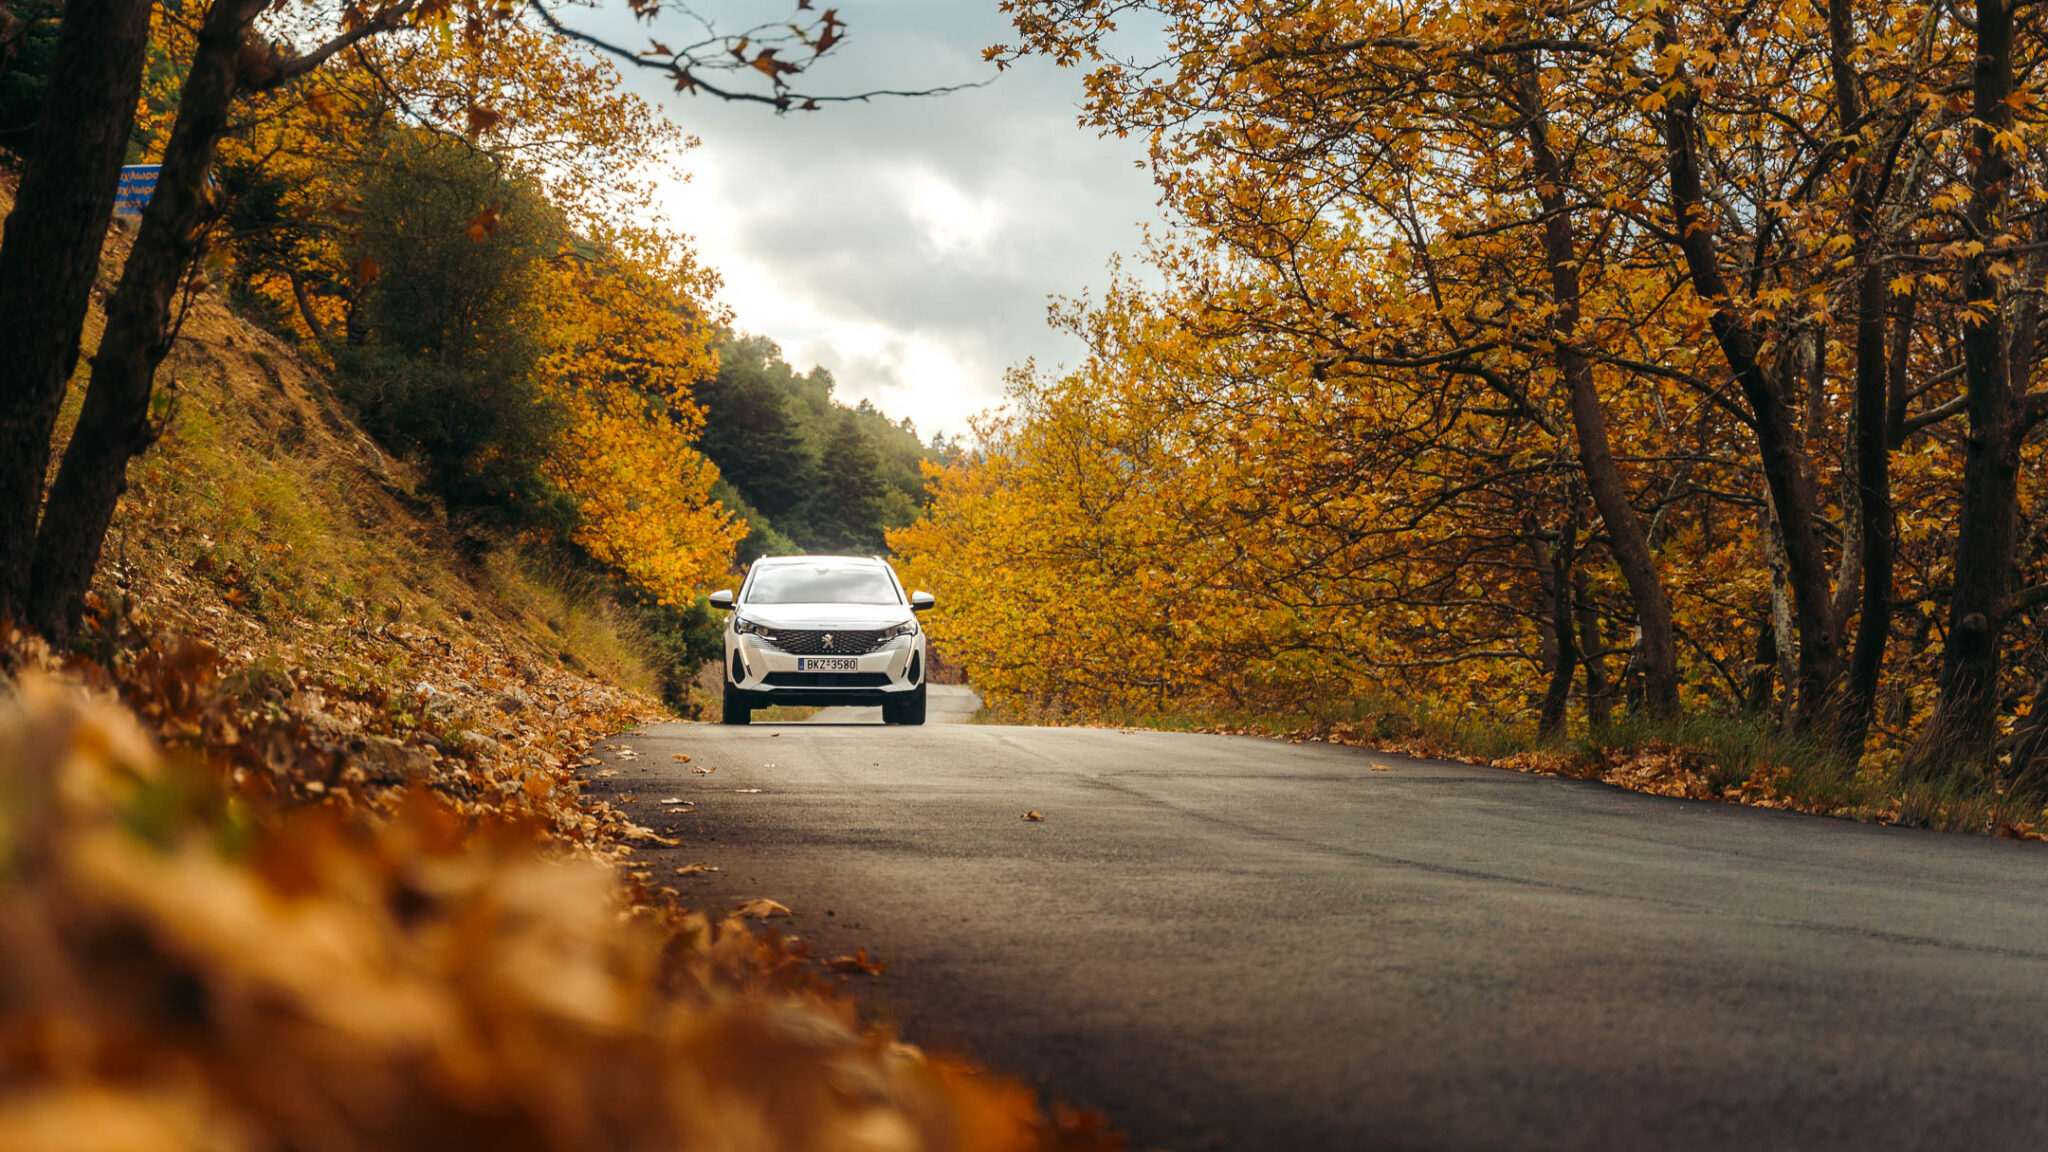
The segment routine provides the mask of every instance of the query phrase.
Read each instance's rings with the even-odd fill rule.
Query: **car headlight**
[[[775,637],[773,629],[767,626],[736,616],[733,620],[733,628],[736,633],[757,635],[772,641]]]
[[[920,628],[914,619],[883,630],[882,635],[884,640],[905,636],[915,635]]]

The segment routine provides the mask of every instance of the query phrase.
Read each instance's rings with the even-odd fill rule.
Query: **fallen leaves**
[[[671,755],[673,760],[686,763],[691,761],[692,757],[687,754],[679,753]]]
[[[715,765],[699,765],[692,768],[692,773],[703,775],[708,775],[714,773],[717,769]]]
[[[698,876],[720,871],[720,868],[705,862],[699,861],[680,866],[674,870],[677,876]]]
[[[1394,770],[1392,766],[1387,764],[1375,762],[1369,765],[1370,771],[1377,772],[1389,772]]]
[[[733,791],[742,794],[759,794],[763,792],[763,789],[757,788],[738,788]]]
[[[1020,817],[1021,820],[1031,822],[1039,822],[1045,819],[1042,813],[1035,810],[1028,811]]]
[[[865,948],[860,948],[855,954],[833,957],[827,961],[827,968],[832,971],[847,974],[862,973],[872,976],[879,976],[887,969],[887,962],[876,958],[871,958]]]
[[[792,938],[684,911],[647,890],[652,874],[570,854],[541,825],[517,812],[463,811],[424,788],[394,794],[389,805],[265,804],[256,792],[229,800],[229,780],[201,758],[168,765],[128,711],[79,687],[26,680],[0,700],[0,840],[25,867],[0,873],[0,1035],[12,1036],[0,1120],[9,1148],[125,1147],[253,1152],[276,1147],[355,1152],[434,1145],[437,1133],[474,1132],[478,1146],[586,1147],[593,1132],[623,1148],[728,1148],[739,1129],[758,1147],[813,1152],[858,1148],[1023,1152],[1116,1147],[1107,1139],[1079,1145],[1014,1082],[921,1054],[868,1027]],[[879,974],[886,965],[863,950],[823,964],[830,972]],[[791,917],[786,905],[756,898],[737,911],[750,920]],[[684,876],[716,870],[700,861],[676,870]],[[241,849],[220,851],[230,829]]]

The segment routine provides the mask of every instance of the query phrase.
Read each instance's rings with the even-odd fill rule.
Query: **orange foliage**
[[[1806,691],[1812,674],[1839,685],[1860,610],[1864,539],[1855,457],[1859,343],[1857,291],[1868,268],[1883,270],[1887,302],[1874,317],[1895,383],[1884,452],[1898,514],[1895,580],[1870,750],[1893,762],[1926,726],[1948,658],[1966,463],[1989,436],[2008,438],[2023,530],[2000,582],[2014,592],[1969,626],[2006,635],[1998,724],[2004,734],[2043,717],[2047,651],[2033,643],[2048,595],[2041,436],[2011,438],[2012,422],[2048,419],[2038,368],[2020,374],[2026,402],[1985,400],[1964,348],[1988,316],[2028,333],[2046,264],[2016,259],[2039,242],[2048,195],[2039,78],[2027,70],[1992,143],[2015,164],[2010,211],[1977,223],[1964,216],[1985,155],[1968,99],[1976,31],[1937,4],[1591,5],[1551,10],[1485,0],[1426,8],[1357,0],[1273,9],[1237,0],[1006,0],[1021,40],[991,58],[1033,53],[1089,69],[1084,124],[1148,139],[1164,202],[1180,227],[1148,250],[1159,288],[1122,285],[1061,315],[1091,355],[1057,380],[1028,373],[967,458],[935,473],[931,515],[891,538],[911,574],[948,604],[931,631],[997,697],[1013,705],[1080,714],[1210,707],[1342,712],[1361,697],[1489,720],[1535,716],[1546,691],[1571,690],[1595,723],[1629,703],[1637,621],[1586,480],[1563,364],[1588,360],[1596,408],[1676,621],[1678,672],[1688,706],[1824,725],[1830,697]],[[1671,219],[1674,138],[1697,147],[1706,201]],[[1881,218],[1859,233],[1851,208],[1883,171]],[[1838,83],[1854,83],[1867,116],[1839,131]],[[1530,127],[1540,117],[1560,169],[1541,171]],[[1114,35],[1136,12],[1161,32],[1160,41]],[[2048,42],[2022,28],[2014,58],[2040,60]],[[1578,280],[1570,316],[1559,305],[1562,270]],[[1573,227],[1562,253],[1549,246],[1559,218]],[[1767,454],[1767,424],[1790,449]],[[1709,291],[1716,262],[1732,287]]]
[[[608,866],[540,851],[533,825],[503,818],[466,819],[424,789],[395,794],[374,813],[327,804],[279,814],[254,793],[221,795],[219,778],[193,764],[167,763],[128,712],[65,683],[29,675],[0,712],[0,1044],[9,1055],[0,1084],[0,1126],[11,1149],[423,1149],[452,1147],[892,1150],[1112,1149],[1115,1142],[1091,1127],[1047,1122],[1022,1087],[921,1053],[867,1027],[789,941],[679,910],[648,893],[629,903]]]
[[[718,470],[692,447],[703,425],[702,411],[688,397],[691,382],[716,372],[713,331],[702,314],[691,264],[673,243],[646,232],[614,232],[600,261],[572,261],[557,272],[552,315],[557,327],[539,370],[567,421],[543,470],[550,481],[575,500],[580,516],[573,538],[592,556],[666,604],[687,603],[696,591],[725,578],[733,549],[747,529],[709,495]]]

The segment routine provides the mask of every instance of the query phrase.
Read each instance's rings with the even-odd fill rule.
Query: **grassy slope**
[[[543,675],[566,686],[609,686],[653,714],[655,679],[630,619],[581,581],[538,570],[508,545],[472,556],[409,466],[388,456],[348,420],[317,366],[275,336],[239,318],[214,288],[197,294],[159,379],[167,434],[130,469],[131,484],[109,534],[95,590],[110,619],[134,613],[214,644],[236,665],[283,670],[316,666],[335,675],[399,688],[425,684],[476,704],[502,699],[443,671],[449,666],[479,665],[510,672],[526,684]],[[101,307],[128,244],[128,233],[115,229],[85,335],[88,358],[103,326]],[[82,359],[60,429],[60,445],[80,402],[89,365]],[[11,208],[11,187],[0,183],[0,214]]]

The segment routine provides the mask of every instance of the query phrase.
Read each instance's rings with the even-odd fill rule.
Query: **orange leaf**
[[[1024,814],[1019,818],[1022,820],[1035,822],[1042,821],[1046,818],[1035,809]]]
[[[827,962],[827,966],[831,971],[851,974],[855,972],[865,973],[872,976],[879,976],[887,968],[887,962],[869,956],[864,947],[852,955],[844,955],[832,958]]]
[[[734,910],[735,914],[742,917],[765,919],[781,916],[786,917],[793,916],[792,912],[787,906],[766,898],[757,898],[738,905]]]
[[[481,242],[494,234],[498,226],[502,205],[494,204],[481,211],[464,230],[473,240]]]

